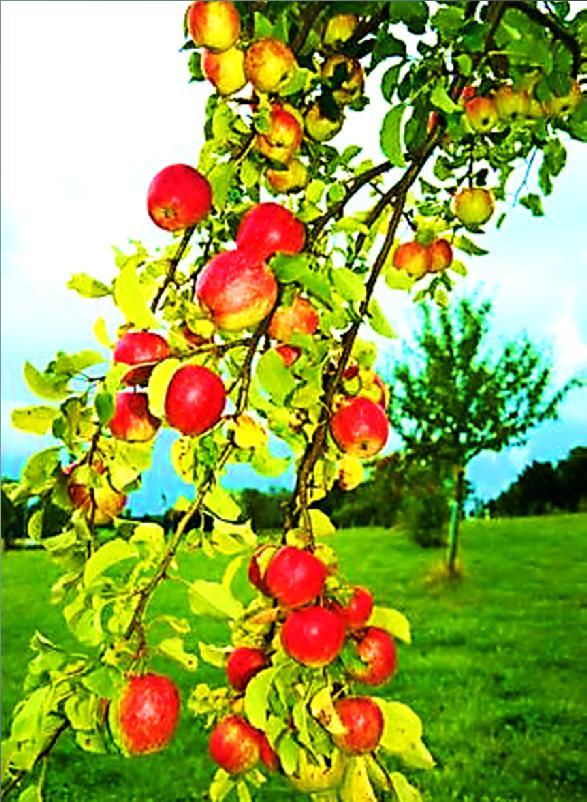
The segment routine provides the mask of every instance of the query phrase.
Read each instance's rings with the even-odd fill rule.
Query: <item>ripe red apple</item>
[[[400,244],[395,251],[393,257],[393,266],[400,270],[405,270],[408,274],[417,278],[421,277],[430,270],[431,261],[429,248],[414,240],[406,243]]]
[[[264,93],[278,93],[280,89],[284,88],[291,79],[296,69],[296,60],[294,54],[287,45],[275,38],[261,38],[251,44],[246,53],[244,67],[246,78],[252,84],[256,91]]]
[[[269,591],[266,584],[265,577],[267,567],[274,554],[278,551],[277,547],[270,544],[265,544],[255,551],[250,560],[248,568],[248,578],[251,584],[264,594],[269,596]]]
[[[344,121],[342,113],[335,119],[331,119],[323,114],[317,102],[310,106],[304,117],[306,133],[316,142],[323,142],[332,139],[342,128]]]
[[[372,752],[378,745],[384,729],[384,721],[382,713],[378,705],[370,697],[347,697],[336,701],[334,707],[346,731],[343,735],[334,735],[333,739],[336,745],[345,752],[351,754],[363,754]]]
[[[154,417],[149,410],[147,392],[132,392],[126,391],[118,393],[116,397],[114,414],[109,423],[109,427],[112,434],[117,439],[134,442],[145,442],[151,440],[157,432],[160,426],[160,420]]]
[[[289,210],[273,202],[265,202],[256,205],[245,214],[241,220],[237,234],[237,247],[251,256],[263,261],[276,253],[295,254],[303,249],[305,242],[305,227]]]
[[[187,25],[189,34],[196,45],[201,46],[217,52],[225,51],[232,47],[238,39],[240,34],[240,16],[235,6],[228,0],[198,0],[189,7],[187,14]]]
[[[494,211],[494,201],[492,193],[488,190],[483,188],[464,188],[455,196],[454,207],[454,212],[458,219],[467,226],[471,226],[476,227],[484,224],[490,219]]]
[[[296,347],[288,345],[280,345],[275,348],[275,350],[279,355],[282,359],[285,365],[289,368],[298,359],[301,353],[300,349]]]
[[[279,770],[280,764],[278,755],[271,746],[266,735],[262,731],[258,731],[260,755],[260,758],[262,762],[268,770],[274,772]]]
[[[350,677],[366,685],[377,686],[385,683],[395,671],[397,662],[397,656],[395,644],[391,636],[385,630],[375,627],[369,627],[357,633],[358,641],[356,645],[356,653],[365,666],[351,666],[348,671]]]
[[[131,755],[151,753],[162,750],[171,740],[179,720],[180,698],[175,684],[166,676],[150,673],[132,677],[126,685],[116,706],[117,721],[124,750]]]
[[[195,225],[209,213],[212,201],[212,193],[210,185],[206,178],[193,168],[183,164],[175,164],[162,169],[153,179],[148,189],[147,206],[149,215],[156,225],[167,231],[178,231]]]
[[[346,605],[336,605],[337,611],[342,615],[345,620],[347,627],[352,630],[364,628],[371,615],[373,608],[373,596],[368,590],[360,586],[356,586],[351,597]]]
[[[283,343],[288,343],[294,334],[314,334],[319,324],[319,315],[312,303],[307,299],[297,295],[293,300],[290,306],[281,305],[274,311],[268,330],[268,335]]]
[[[476,87],[469,85],[463,88],[460,95],[460,99],[463,103],[475,97],[476,95]]]
[[[214,324],[220,329],[228,331],[237,331],[257,325],[265,318],[274,306],[277,296],[277,283],[272,272],[262,260],[253,252],[243,249],[239,249],[221,253],[213,258],[199,275],[196,286],[197,299],[201,305],[210,315]]]
[[[482,133],[486,133],[492,130],[495,126],[498,120],[498,112],[493,98],[484,96],[475,96],[465,102],[465,114],[468,122],[475,131]]]
[[[170,351],[167,341],[161,335],[148,331],[132,331],[125,334],[117,343],[114,349],[113,356],[114,362],[137,366],[124,375],[122,382],[127,385],[141,385],[146,383],[155,365],[170,356]]]
[[[318,606],[311,606],[290,612],[283,626],[281,632],[281,642],[286,653],[299,663],[314,668],[322,667],[330,663],[338,657],[344,644],[345,636],[345,623],[343,618],[334,611]]]
[[[314,599],[322,592],[326,576],[326,570],[324,564],[309,551],[291,546],[285,546],[277,551],[269,563],[264,579],[270,595],[276,599],[284,607],[296,607],[306,604]]]
[[[67,491],[69,499],[74,506],[82,511],[88,520],[93,520],[94,524],[100,526],[106,525],[119,515],[126,503],[128,497],[112,488],[105,476],[103,483],[96,487],[92,488],[79,479],[80,473],[76,466],[69,466],[62,471],[68,476],[67,483]],[[105,474],[104,464],[98,463],[93,466],[95,471],[99,474]]]
[[[185,435],[199,436],[214,426],[222,414],[226,401],[226,393],[224,385],[219,376],[205,366],[195,365],[185,365],[175,372],[168,386],[165,401],[165,413],[168,424]]]
[[[451,264],[453,260],[453,254],[451,244],[445,239],[441,238],[436,240],[429,246],[430,264],[429,268],[430,272],[440,272],[448,268]]]
[[[362,66],[358,60],[350,58],[341,54],[336,54],[329,57],[323,65],[321,73],[324,80],[329,81],[338,75],[339,71],[344,71],[345,76],[340,84],[332,90],[332,94],[336,102],[341,105],[347,105],[352,103],[360,97],[363,91],[364,78]]]
[[[526,92],[517,90],[510,86],[504,84],[497,89],[494,98],[497,112],[500,119],[506,122],[511,122],[523,119],[528,115],[530,105],[528,96]]]
[[[279,169],[273,168],[267,168],[265,175],[268,183],[274,194],[296,192],[306,187],[308,183],[308,170],[305,164],[297,159],[292,159],[287,165]]]
[[[358,20],[356,14],[337,14],[329,19],[326,24],[323,35],[323,43],[327,46],[337,46],[347,41],[353,34],[358,24]]]
[[[243,718],[237,715],[229,715],[220,720],[213,729],[209,741],[209,749],[212,759],[226,771],[232,774],[241,774],[253,768],[260,759],[260,744],[258,732]]]
[[[223,52],[215,53],[210,50],[204,50],[201,59],[202,71],[207,79],[213,84],[219,94],[226,96],[232,95],[244,87],[246,83],[244,72],[244,52],[234,47]]]
[[[239,691],[244,691],[248,683],[252,678],[256,674],[268,665],[268,660],[266,654],[261,650],[256,648],[242,647],[238,647],[229,656],[226,667],[227,678],[232,687]]]
[[[334,414],[330,421],[330,431],[338,447],[344,452],[362,458],[368,458],[373,456],[385,446],[389,433],[389,424],[386,416],[381,407],[370,399],[358,396],[344,401],[340,407]]]
[[[291,111],[279,104],[273,104],[269,116],[269,131],[258,134],[255,141],[257,149],[265,156],[275,162],[282,164],[288,164],[301,145],[303,134],[302,126],[295,115]]]

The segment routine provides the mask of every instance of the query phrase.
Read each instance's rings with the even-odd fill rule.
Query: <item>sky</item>
[[[111,245],[125,247],[129,239],[141,239],[147,246],[166,245],[169,236],[155,228],[145,212],[146,188],[155,173],[168,164],[197,162],[208,87],[188,83],[182,33],[185,2],[69,2],[4,0],[1,5],[1,186],[2,280],[1,309],[2,473],[14,476],[28,456],[43,445],[44,439],[10,429],[10,415],[13,408],[38,402],[26,388],[21,371],[25,359],[42,368],[57,351],[96,347],[91,330],[95,318],[105,316],[113,333],[120,320],[105,302],[85,300],[65,288],[71,273],[85,271],[108,282],[114,275]],[[546,216],[536,220],[523,208],[513,208],[500,232],[489,229],[482,242],[491,255],[468,259],[469,276],[461,282],[459,292],[480,291],[494,299],[494,343],[526,333],[552,353],[557,383],[587,371],[587,242],[584,229],[587,176],[587,146],[571,142],[568,165],[545,204]],[[562,406],[560,420],[537,428],[526,447],[478,456],[471,467],[470,476],[478,496],[488,498],[503,488],[533,459],[561,459],[574,445],[587,444],[587,402],[584,391],[572,394]],[[158,446],[158,457],[134,508],[162,508],[182,488],[165,464],[170,439],[167,435]],[[400,338],[392,342],[379,339],[383,362],[395,355],[414,325],[414,309],[407,295],[381,287],[376,292]],[[351,114],[336,144],[361,143],[367,156],[380,160],[377,126],[365,125],[360,114]],[[227,482],[234,486],[254,483],[254,475],[238,470]],[[386,108],[373,104],[380,119]]]

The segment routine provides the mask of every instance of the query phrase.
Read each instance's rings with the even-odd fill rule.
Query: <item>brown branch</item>
[[[295,53],[302,48],[306,41],[306,39],[314,23],[326,4],[325,2],[313,2],[307,4],[308,12],[303,15],[303,22],[291,46],[291,50]]]
[[[571,53],[573,61],[573,72],[575,77],[579,74],[582,60],[581,51],[581,46],[574,36],[555,18],[542,12],[536,7],[528,3],[524,0],[510,0],[507,4],[507,8],[514,8],[520,11],[531,20],[542,26],[547,28],[557,40],[561,42]]]
[[[185,230],[175,255],[169,261],[168,269],[163,283],[156,294],[151,305],[151,311],[155,313],[159,303],[167,288],[173,280],[177,266],[183,257],[192,236],[195,230],[195,226],[192,226],[185,229]]]

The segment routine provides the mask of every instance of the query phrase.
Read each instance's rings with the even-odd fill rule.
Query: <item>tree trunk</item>
[[[465,485],[465,466],[457,465],[455,469],[454,496],[451,506],[451,513],[449,525],[447,556],[447,568],[449,576],[453,579],[456,575],[456,563],[458,554],[459,538],[459,528],[463,512]]]

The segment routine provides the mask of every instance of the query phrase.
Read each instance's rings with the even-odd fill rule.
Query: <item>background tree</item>
[[[56,444],[31,456],[9,498],[14,504],[40,503],[28,524],[31,531],[44,531],[46,506],[58,506],[67,519],[42,541],[62,572],[51,591],[79,648],[72,652],[38,634],[3,756],[6,793],[28,781],[20,801],[40,799],[49,754],[64,733],[73,734],[79,748],[129,756],[164,749],[178,722],[180,696],[172,680],[151,670],[162,655],[189,673],[197,670],[199,658],[225,672],[220,686],[196,683],[189,698],[188,710],[211,726],[210,752],[218,767],[209,791],[211,800],[248,799],[276,768],[295,790],[347,802],[384,796],[410,802],[420,797],[396,765],[432,767],[417,715],[404,705],[365,696],[363,685],[381,685],[392,677],[396,663],[393,637],[409,642],[409,624],[400,612],[373,605],[373,598],[340,572],[328,539],[335,527],[318,505],[338,480],[346,489],[361,483],[364,465],[387,440],[386,388],[373,370],[377,350],[357,337],[362,327],[390,337],[393,333],[375,297],[378,280],[442,301],[464,270],[452,251],[479,252],[463,231],[482,234],[483,227],[502,206],[510,179],[535,189],[519,199],[536,216],[565,162],[564,136],[587,140],[586,111],[577,77],[582,68],[585,19],[563,4],[482,2],[261,3],[195,0],[184,19],[190,79],[211,83],[198,166],[171,164],[156,174],[147,191],[148,214],[170,239],[153,251],[133,240],[128,253],[115,248],[115,279],[108,285],[80,272],[68,283],[80,296],[112,302],[123,321],[114,334],[99,317],[94,329],[101,351],[59,352],[43,370],[25,364],[26,383],[45,403],[13,411],[13,425],[36,434],[52,433]],[[296,483],[285,510],[284,527],[263,550],[240,504],[219,482],[229,464],[246,464],[268,477],[279,475],[295,460]],[[176,431],[168,462],[192,490],[167,520],[171,530],[120,515],[151,463],[153,448],[163,426]],[[340,150],[329,143],[349,117],[368,106],[365,77],[381,65],[381,94],[388,107],[380,124],[381,163],[364,157],[358,144]],[[231,558],[219,582],[192,576],[184,554],[194,549]],[[200,643],[198,656],[191,649],[200,616],[222,619],[230,633],[230,645]],[[192,616],[179,618],[166,590],[172,580],[185,592]],[[239,571],[255,590],[253,599],[239,596],[232,583]],[[270,436],[288,445],[291,459],[274,456]],[[281,203],[265,202],[268,191]]]
[[[415,336],[415,344],[394,368],[390,380],[393,390],[390,411],[392,424],[412,457],[451,466],[453,477],[453,507],[450,521],[447,563],[449,572],[454,576],[458,550],[459,523],[463,513],[467,466],[474,457],[485,451],[499,451],[508,446],[524,444],[531,429],[547,419],[555,419],[559,405],[571,387],[572,382],[555,391],[551,389],[551,366],[547,358],[524,335],[493,349],[489,343],[491,303],[486,300],[476,302],[465,298],[448,307],[422,306],[422,326]]]

